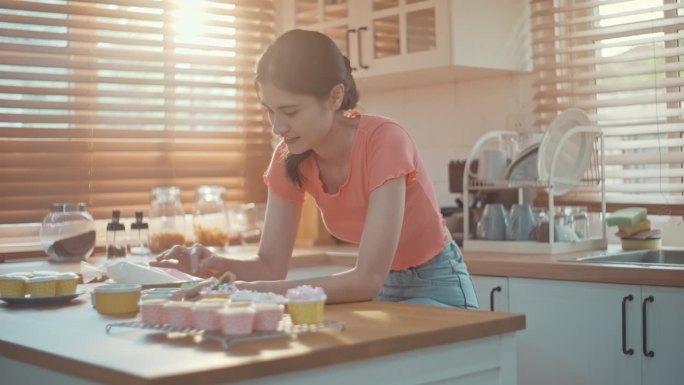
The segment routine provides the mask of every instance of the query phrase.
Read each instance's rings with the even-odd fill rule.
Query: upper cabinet
[[[530,71],[531,67],[528,21],[529,14],[526,0],[491,0],[483,1],[461,0],[286,0],[279,3],[280,31],[285,31],[295,28],[317,30],[330,36],[350,59],[359,87],[363,89],[378,89],[421,85],[446,81],[502,75],[506,73]]]

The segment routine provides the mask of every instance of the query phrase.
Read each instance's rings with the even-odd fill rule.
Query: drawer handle
[[[650,296],[645,298],[643,302],[642,309],[642,327],[643,349],[643,354],[648,357],[654,357],[654,351],[648,349],[647,338],[647,303],[654,302],[654,296]]]
[[[490,292],[490,311],[494,311],[494,293],[497,292],[501,292],[502,290],[501,286],[495,286]]]
[[[622,350],[625,355],[633,355],[635,351],[631,348],[627,349],[626,342],[626,305],[627,301],[631,301],[635,298],[631,294],[623,298],[622,303]]]

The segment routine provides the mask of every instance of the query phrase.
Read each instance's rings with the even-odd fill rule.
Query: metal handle
[[[648,357],[654,357],[654,351],[648,350],[647,337],[647,302],[654,302],[654,296],[650,296],[645,298],[642,305],[642,327],[643,349],[643,354]]]
[[[494,287],[490,292],[490,310],[493,311],[494,311],[494,293],[497,292],[501,292],[502,290],[501,286],[496,286],[498,287]]]
[[[368,66],[363,64],[362,47],[362,31],[364,31],[368,29],[367,27],[360,27],[358,30],[357,40],[358,58],[358,63],[360,67],[364,69],[368,69],[370,67]]]
[[[635,298],[631,294],[623,298],[622,303],[622,350],[625,355],[633,355],[635,351],[631,348],[627,349],[626,344],[626,302],[631,301]]]
[[[345,33],[346,44],[347,52],[347,57],[350,61],[351,64],[351,60],[350,47],[351,49],[350,42],[350,36],[352,33],[356,33],[356,29],[347,29]],[[351,66],[351,67],[352,72],[357,70],[357,68],[353,66]]]

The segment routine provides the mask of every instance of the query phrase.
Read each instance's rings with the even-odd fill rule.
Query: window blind
[[[604,134],[606,199],[610,210],[626,206],[648,206],[651,213],[684,215],[684,209],[684,91],[684,2],[680,0],[531,0],[534,66],[536,74],[535,111],[538,125],[546,127],[560,111],[576,106],[588,113],[592,121]],[[575,201],[596,202],[598,195],[592,189],[584,187],[572,192],[564,198]]]
[[[186,211],[190,214],[196,187],[207,184],[226,187],[226,202],[257,202],[265,200],[266,192],[261,175],[267,166],[271,152],[271,134],[253,87],[254,66],[259,55],[275,35],[273,0],[208,1],[194,0],[108,0],[86,1],[60,0],[27,1],[3,0],[0,6],[0,223],[40,222],[53,202],[85,202],[96,219],[109,217],[113,209],[120,209],[123,216],[133,216],[134,211],[149,208],[151,188],[159,186],[179,186]]]

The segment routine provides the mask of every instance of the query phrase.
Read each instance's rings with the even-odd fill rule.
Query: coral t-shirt
[[[423,264],[441,251],[448,239],[448,234],[438,206],[432,184],[415,145],[403,128],[394,121],[379,116],[361,115],[351,149],[349,175],[344,183],[334,195],[327,193],[319,176],[319,169],[315,159],[312,155],[300,163],[300,172],[303,177],[303,184],[301,188],[288,179],[284,163],[285,145],[282,141],[274,152],[270,165],[264,176],[264,180],[272,192],[286,200],[301,204],[306,191],[315,199],[327,230],[338,239],[356,244],[360,242],[371,193],[390,179],[406,175],[407,186],[403,224],[397,250],[391,266],[391,270],[399,270]]]

